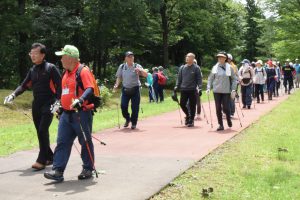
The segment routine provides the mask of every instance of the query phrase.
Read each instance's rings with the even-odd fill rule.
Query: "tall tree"
[[[247,59],[253,60],[259,55],[258,48],[258,39],[261,35],[261,30],[258,23],[258,19],[264,18],[261,10],[255,0],[246,0],[247,4],[246,5],[247,17],[246,15],[247,29],[245,36],[246,45],[246,49],[244,54]]]

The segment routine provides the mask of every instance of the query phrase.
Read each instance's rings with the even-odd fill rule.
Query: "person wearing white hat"
[[[224,113],[225,113],[228,127],[232,127],[232,123],[230,114],[230,105],[231,97],[236,95],[236,91],[235,91],[237,83],[236,78],[234,71],[231,67],[227,62],[228,58],[226,52],[221,52],[217,54],[218,64],[214,65],[208,78],[207,87],[207,94],[209,95],[211,88],[213,91],[215,101],[216,111],[219,126],[216,131],[223,131],[224,129],[222,115],[222,109]]]
[[[266,72],[264,68],[262,67],[263,63],[262,60],[259,60],[255,63],[256,67],[254,69],[254,79],[253,79],[255,90],[255,95],[257,99],[257,103],[260,103],[260,99],[263,103],[264,99],[264,92],[263,90],[265,82],[267,77],[266,76]]]

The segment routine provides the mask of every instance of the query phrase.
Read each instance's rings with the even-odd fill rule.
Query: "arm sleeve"
[[[88,99],[93,93],[93,88],[89,87],[90,88],[87,88],[81,96],[80,99],[84,100],[84,101]]]
[[[20,95],[26,90],[30,87],[31,87],[32,83],[31,78],[31,73],[32,69],[30,69],[25,78],[21,84],[22,85],[18,86],[14,92],[15,96],[19,96]]]
[[[116,78],[122,78],[122,66],[125,64],[121,64],[118,69],[116,73]]]
[[[84,100],[85,100],[93,94],[94,88],[93,79],[92,75],[86,67],[84,67],[81,72],[80,74],[84,89],[84,91],[80,98]]]
[[[52,68],[51,73],[51,77],[54,84],[54,86],[56,90],[56,99],[58,99],[58,101],[61,97],[61,93],[62,91],[61,86],[62,88],[61,83],[61,75],[59,71],[55,65]]]
[[[176,83],[176,86],[179,90],[182,82],[182,73],[183,67],[182,65],[179,69]]]
[[[197,81],[198,85],[197,83],[199,89],[202,90],[202,77],[203,79],[201,69],[198,65],[197,70]]]
[[[237,86],[237,79],[235,73],[234,75],[234,71],[231,67],[231,90],[236,90]],[[253,69],[252,72],[253,74]]]

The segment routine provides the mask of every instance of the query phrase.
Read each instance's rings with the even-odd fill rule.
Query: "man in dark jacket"
[[[174,89],[175,91],[179,90],[181,93],[180,101],[180,105],[182,109],[186,116],[185,120],[185,124],[189,127],[193,127],[194,125],[194,121],[196,109],[196,93],[197,87],[199,88],[199,92],[198,93],[200,97],[202,94],[201,87],[202,89],[202,77],[200,69],[200,67],[194,63],[195,55],[192,53],[188,53],[186,56],[186,64],[181,66],[179,70],[175,88]],[[189,108],[187,108],[187,103],[189,100],[189,105],[188,103]]]
[[[39,142],[39,147],[40,149],[38,157],[36,161],[32,166],[35,170],[40,170],[44,169],[46,165],[52,164],[53,158],[53,153],[50,147],[49,134],[49,127],[53,119],[53,115],[50,110],[52,104],[56,101],[60,101],[61,91],[61,76],[57,68],[52,64],[45,61],[46,47],[42,44],[38,43],[34,43],[31,48],[29,55],[34,65],[29,71],[26,77],[20,86],[11,94],[5,98],[4,104],[11,103],[17,96],[22,94],[26,89],[32,88],[33,92],[32,113],[34,124],[36,129]]]

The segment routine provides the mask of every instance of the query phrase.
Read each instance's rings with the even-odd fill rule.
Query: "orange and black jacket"
[[[52,64],[45,61],[44,62],[38,65],[33,65],[33,67],[28,72],[26,77],[19,87],[18,86],[14,93],[17,96],[21,94],[26,90],[30,88],[32,88],[34,100],[39,101],[47,101],[55,99],[60,99],[61,95],[61,76],[59,71],[56,66]]]

